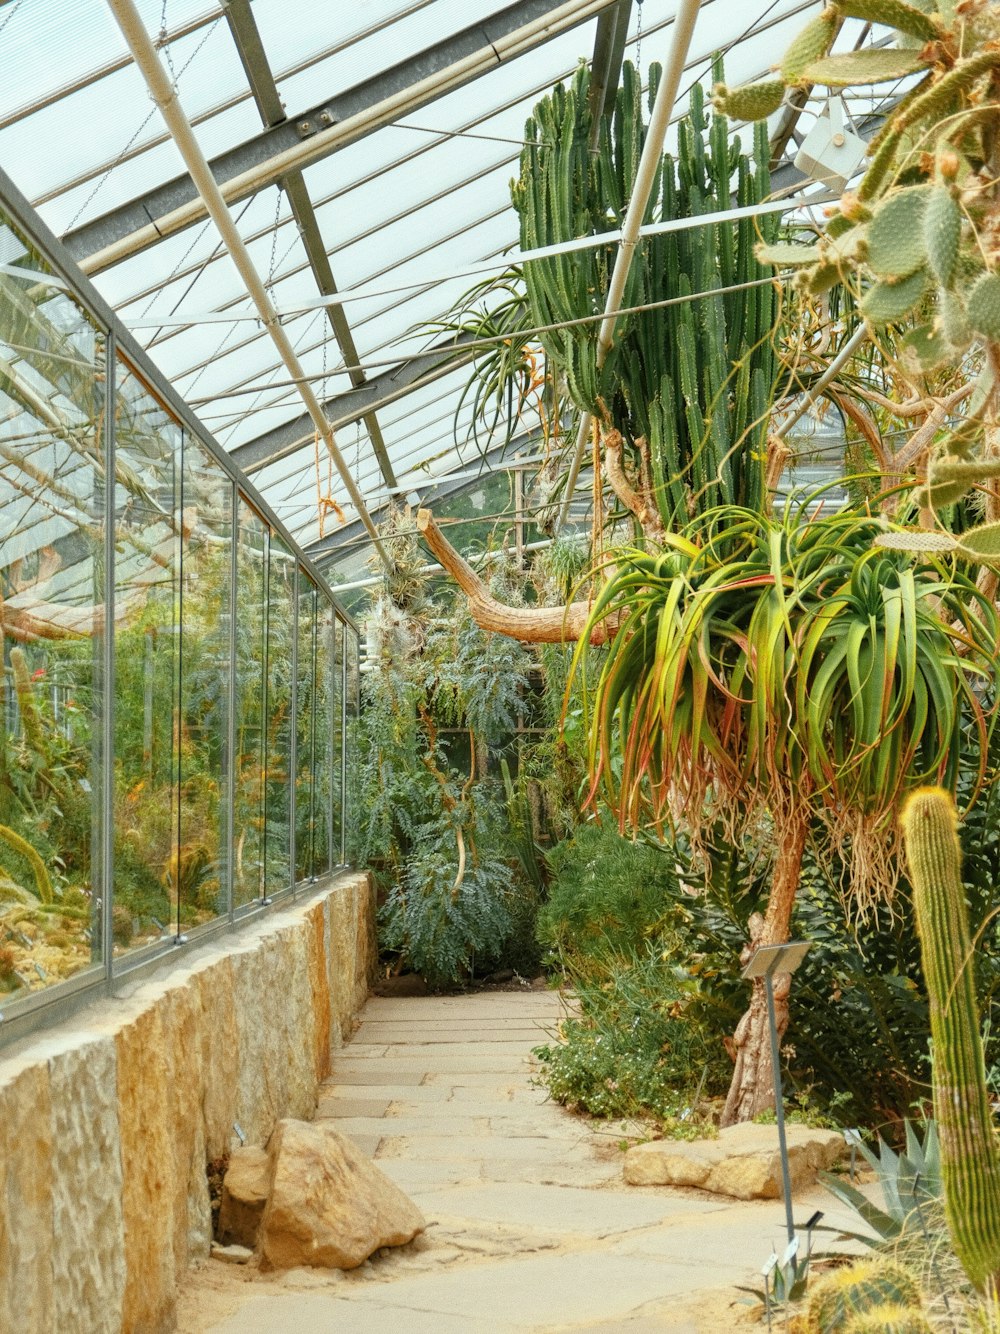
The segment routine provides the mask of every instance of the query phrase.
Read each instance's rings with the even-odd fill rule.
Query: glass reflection
[[[98,767],[105,625],[104,591],[105,339],[36,252],[0,209],[0,621],[2,625],[4,730],[0,763],[0,1000],[41,990],[101,960],[100,884],[95,883],[101,836],[99,807],[92,797],[102,789]]]

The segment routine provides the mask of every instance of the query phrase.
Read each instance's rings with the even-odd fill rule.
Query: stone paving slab
[[[529,1028],[496,1027],[482,1030],[469,1029],[460,1033],[444,1028],[438,1030],[420,1027],[410,1035],[402,1025],[371,1025],[363,1024],[356,1035],[355,1042],[366,1044],[386,1044],[393,1048],[404,1046],[409,1050],[430,1046],[458,1046],[467,1051],[471,1043],[516,1044],[530,1048],[539,1045],[548,1031],[540,1025]]]
[[[699,1271],[690,1265],[650,1264],[647,1258],[612,1255],[601,1251],[589,1250],[465,1266],[451,1271],[398,1279],[391,1284],[391,1300],[382,1285],[359,1286],[351,1297],[360,1304],[378,1304],[386,1299],[413,1312],[432,1312],[465,1317],[469,1333],[495,1328],[492,1322],[498,1312],[509,1325],[524,1330],[627,1315],[651,1301],[687,1293],[699,1286]]]
[[[692,1216],[726,1210],[725,1202],[678,1195],[653,1199],[632,1192],[532,1185],[519,1183],[414,1192],[414,1200],[428,1217],[473,1218],[510,1226],[529,1226],[532,1230],[597,1238],[609,1237],[624,1233],[636,1234],[664,1222],[667,1217],[687,1224]]]
[[[784,1210],[778,1201],[742,1204],[691,1190],[623,1186],[620,1143],[631,1127],[591,1123],[554,1104],[536,1083],[538,1064],[530,1052],[568,1011],[559,995],[534,991],[450,997],[373,998],[351,1043],[335,1055],[332,1075],[321,1088],[317,1116],[334,1120],[425,1211],[429,1229],[410,1246],[385,1252],[345,1277],[312,1270],[301,1282],[243,1271],[235,1314],[184,1327],[183,1334],[508,1334],[731,1334],[743,1323],[732,1305],[736,1283],[752,1283],[771,1248],[784,1245]],[[831,1196],[796,1200],[796,1219],[821,1207],[832,1222],[839,1213]]]
[[[391,1104],[389,1098],[356,1098],[342,1097],[338,1098],[322,1097],[317,1106],[315,1119],[381,1118],[386,1114]]]
[[[340,1085],[374,1085],[381,1086],[388,1083],[396,1086],[419,1085],[424,1081],[424,1073],[419,1069],[399,1070],[398,1068],[391,1071],[363,1065],[349,1066],[345,1063],[336,1062],[331,1080]]]
[[[438,1312],[417,1311],[394,1302],[364,1304],[327,1294],[273,1295],[252,1297],[234,1316],[212,1327],[214,1334],[394,1334],[398,1331],[407,1334],[471,1334],[468,1316],[464,1314],[449,1315]],[[499,1334],[510,1334],[519,1327],[490,1319],[490,1331]]]

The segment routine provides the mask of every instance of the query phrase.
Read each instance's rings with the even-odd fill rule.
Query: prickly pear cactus
[[[905,0],[834,0],[796,36],[778,67],[785,87],[819,85],[836,90],[920,75],[919,81],[900,99],[869,146],[870,162],[855,192],[845,195],[817,245],[793,257],[761,247],[759,257],[768,263],[798,268],[801,289],[816,295],[840,281],[856,281],[859,259],[870,284],[861,308],[875,327],[926,317],[925,336],[911,343],[910,353],[924,372],[956,359],[974,336],[1000,343],[1000,269],[992,243],[1000,210],[996,149],[1000,120],[1000,5],[974,0],[959,6],[947,2],[910,4]],[[832,52],[843,19],[853,18],[894,28],[899,38],[894,46]],[[758,100],[762,115],[770,115],[777,92],[768,82],[768,101],[763,98],[764,84],[715,90],[718,107],[740,106],[749,116]],[[857,244],[846,254],[842,241],[852,233]]]
[[[974,982],[974,954],[969,934],[955,804],[950,794],[939,788],[917,788],[903,808],[901,822],[913,891],[913,904],[929,998],[933,1052],[933,1100],[940,1142],[946,1216],[955,1253],[972,1282],[981,1289],[1000,1280],[1000,1161],[987,1089]]]
[[[842,1334],[846,1322],[850,1317],[883,1307],[919,1307],[921,1300],[919,1284],[909,1271],[889,1261],[869,1260],[837,1270],[821,1279],[810,1291],[806,1319],[808,1334]]]

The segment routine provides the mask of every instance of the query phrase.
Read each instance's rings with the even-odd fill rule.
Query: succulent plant
[[[933,1327],[926,1316],[920,1308],[894,1304],[875,1308],[869,1311],[856,1313],[849,1318],[842,1328],[842,1334],[933,1334]]]
[[[847,1321],[853,1316],[866,1313],[875,1308],[919,1308],[921,1293],[919,1285],[911,1273],[898,1264],[881,1258],[861,1262],[836,1270],[819,1281],[810,1292],[806,1316],[806,1326],[809,1334],[843,1334]]]
[[[933,1052],[933,1098],[940,1143],[945,1213],[955,1252],[970,1280],[980,1289],[1000,1282],[1000,1161],[987,1087],[973,974],[974,958],[961,873],[961,855],[954,798],[940,788],[918,788],[909,798],[900,817],[913,890],[913,904],[929,998]]]
[[[786,248],[759,247],[761,261],[798,270],[796,279],[803,290],[815,294],[855,275],[859,261],[870,283],[862,302],[863,315],[875,326],[898,323],[923,310],[927,317],[923,336],[908,343],[908,358],[917,370],[927,370],[964,351],[973,336],[1000,343],[1000,279],[993,246],[980,244],[998,204],[991,163],[992,145],[1000,126],[1000,104],[996,95],[1000,72],[1000,5],[971,0],[958,8],[946,3],[911,5],[902,0],[836,0],[797,35],[777,68],[785,87],[821,84],[834,90],[921,75],[918,83],[900,98],[869,147],[870,162],[856,192],[846,195],[816,243],[793,254]],[[830,54],[841,20],[849,17],[890,26],[898,32],[898,45]],[[716,106],[739,115],[769,115],[777,107],[775,79],[752,86],[769,94],[738,88],[717,87]],[[845,250],[844,239],[851,234],[854,243]]]

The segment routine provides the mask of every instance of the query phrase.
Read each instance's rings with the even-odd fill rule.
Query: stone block
[[[275,1269],[307,1266],[355,1269],[380,1247],[406,1244],[427,1226],[422,1214],[401,1190],[330,1124],[281,1120],[269,1145],[272,1167],[270,1193],[259,1232],[259,1247],[264,1264]]]
[[[118,1331],[126,1281],[122,1197],[122,1164],[118,1117],[116,1052],[110,1037],[82,1042],[74,1035],[48,1057],[51,1116],[52,1236],[53,1330]],[[30,1324],[2,1326],[6,1328],[35,1328]]]
[[[314,1073],[317,1080],[323,1080],[329,1073],[331,1058],[331,1033],[330,988],[326,953],[327,937],[325,911],[325,902],[319,902],[311,907],[305,916],[309,933],[308,950],[309,981],[314,1021]]]
[[[780,1198],[782,1187],[781,1164],[776,1126],[744,1123],[721,1130],[717,1139],[694,1141],[659,1140],[633,1146],[625,1154],[624,1175],[630,1185],[673,1185],[694,1187],[743,1200]],[[792,1190],[814,1183],[818,1171],[830,1168],[844,1154],[844,1139],[837,1131],[812,1129],[798,1124],[786,1126]]]
[[[4,1164],[0,1179],[0,1330],[52,1330],[56,1328],[53,1285],[52,1132],[49,1068],[43,1061],[17,1068],[0,1082],[0,1163]]]
[[[268,1197],[270,1170],[270,1159],[266,1150],[250,1145],[233,1151],[223,1184],[218,1225],[219,1238],[224,1245],[235,1244],[252,1248],[256,1245],[257,1235]]]

